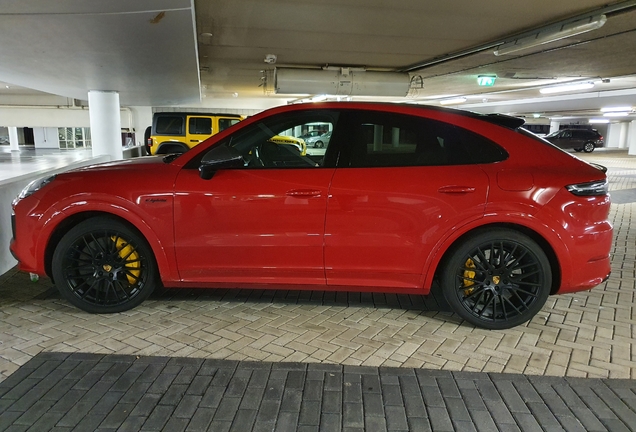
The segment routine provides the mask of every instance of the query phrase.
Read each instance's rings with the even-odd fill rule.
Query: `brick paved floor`
[[[537,376],[593,378],[597,379],[636,378],[635,322],[636,246],[636,218],[631,218],[636,205],[629,196],[636,187],[636,159],[615,153],[595,153],[584,158],[608,166],[612,191],[622,198],[612,206],[611,215],[615,228],[615,244],[612,253],[612,275],[608,281],[591,291],[550,298],[541,312],[528,324],[506,331],[485,331],[462,323],[437,294],[429,297],[347,293],[243,290],[168,290],[127,313],[99,316],[85,314],[61,300],[48,280],[30,283],[27,275],[12,271],[0,277],[0,379],[29,369],[29,361],[41,353],[84,353],[149,356],[202,358],[244,362],[298,362],[324,365],[380,367],[490,373],[491,379],[498,372],[526,375],[523,379],[532,381]],[[585,392],[579,395],[606,401],[603,394]],[[628,407],[633,394],[620,391]],[[518,426],[530,416],[513,416]],[[603,423],[607,430],[621,430],[610,423]],[[529,415],[539,422],[538,411],[530,410]],[[632,381],[606,381],[628,386]]]
[[[225,360],[86,354],[43,353],[36,356],[0,385],[0,430],[58,431],[207,431],[329,431],[493,431],[620,431],[636,427],[636,380],[562,378],[512,374],[456,372],[408,368],[345,366],[332,364],[280,362],[244,362]]]

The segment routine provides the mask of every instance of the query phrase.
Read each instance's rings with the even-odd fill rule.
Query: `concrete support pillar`
[[[550,124],[550,128],[549,132],[550,134],[559,130],[560,126],[560,122],[558,121],[551,121]]]
[[[373,147],[374,151],[380,151],[382,150],[383,140],[383,131],[384,133],[383,125],[374,125],[374,140]]]
[[[627,139],[628,149],[628,154],[631,155],[636,155],[636,120],[634,120],[629,123],[628,135]]]
[[[627,140],[629,127],[629,123],[627,122],[623,122],[619,123],[620,127],[619,144],[619,148],[624,149],[622,148],[627,148],[628,144],[627,145]]]
[[[8,127],[9,138],[10,144],[10,150],[13,151],[19,151],[19,143],[18,136],[17,127]]]
[[[120,114],[119,93],[112,91],[95,91],[91,90],[88,94],[90,124],[91,128],[92,150],[93,156],[108,155],[114,160],[123,159],[123,152],[121,140],[121,121]]]
[[[605,141],[607,148],[619,148],[620,142],[621,128],[620,123],[610,123],[608,127],[606,140]]]

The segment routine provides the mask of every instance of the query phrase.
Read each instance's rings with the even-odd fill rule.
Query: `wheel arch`
[[[432,277],[438,278],[439,274],[445,263],[457,247],[468,238],[476,235],[482,232],[495,228],[505,228],[517,231],[527,236],[537,243],[546,255],[550,264],[552,272],[552,284],[550,294],[555,294],[558,290],[561,284],[562,275],[561,274],[561,267],[555,250],[545,238],[539,233],[532,229],[522,225],[506,222],[496,222],[474,228],[464,233],[454,240],[445,250],[442,256],[435,265],[435,270]]]
[[[185,143],[176,141],[164,141],[158,145],[157,149],[155,154],[166,154],[178,152],[180,151],[185,152],[191,149]]]
[[[130,221],[116,214],[105,211],[97,210],[91,210],[77,213],[70,215],[60,222],[53,230],[47,242],[44,252],[44,257],[45,273],[53,280],[52,269],[52,260],[54,252],[61,239],[76,225],[88,219],[99,217],[108,218],[119,221],[134,231],[147,242],[152,251],[160,274],[167,269],[167,258],[165,257],[163,249],[158,238],[151,238],[147,231],[140,228]]]

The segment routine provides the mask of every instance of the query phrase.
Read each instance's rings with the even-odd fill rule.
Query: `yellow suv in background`
[[[243,120],[245,117],[235,114],[164,112],[154,113],[150,134],[146,142],[146,150],[150,155],[160,154],[183,153],[213,135]]]

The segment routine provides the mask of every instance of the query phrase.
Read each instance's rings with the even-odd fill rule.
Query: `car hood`
[[[121,170],[141,170],[156,169],[157,165],[168,165],[163,161],[163,157],[150,156],[143,157],[107,162],[83,167],[69,171],[70,172],[101,171],[108,170],[106,171]]]

